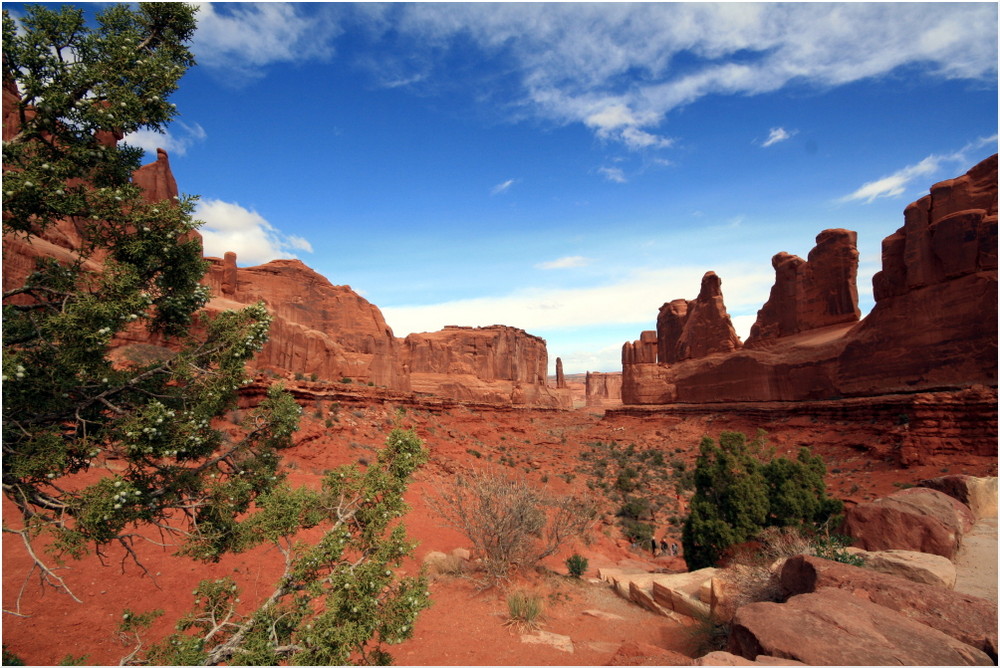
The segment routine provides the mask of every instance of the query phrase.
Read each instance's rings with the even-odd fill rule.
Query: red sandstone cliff
[[[661,307],[657,333],[644,332],[640,341],[623,346],[623,401],[627,404],[642,404],[820,400],[846,396],[871,396],[902,392],[963,389],[974,385],[997,386],[997,156],[993,156],[971,169],[966,175],[932,186],[931,194],[906,208],[904,226],[883,242],[883,270],[873,278],[877,306],[857,324],[856,260],[855,233],[831,229],[820,234],[807,262],[784,253],[775,256],[776,281],[768,303],[760,310],[753,334],[744,349],[684,357],[678,351],[692,304],[679,299]]]
[[[586,372],[586,408],[610,408],[622,405],[622,374],[614,372],[609,373],[597,372]]]
[[[452,398],[522,405],[527,404],[555,407],[562,405],[557,393],[546,386],[548,359],[545,340],[518,329],[500,324],[486,327],[466,327],[450,326],[438,332],[409,334],[405,340],[406,356],[413,390]]]
[[[275,260],[256,267],[237,268],[235,254],[227,253],[225,259],[208,258],[211,264],[206,280],[214,295],[210,307],[217,309],[232,308],[262,300],[274,318],[268,343],[254,361],[255,366],[308,375],[328,380],[347,378],[399,390],[409,390],[408,375],[403,365],[401,347],[377,308],[346,286],[336,286],[298,260]]]

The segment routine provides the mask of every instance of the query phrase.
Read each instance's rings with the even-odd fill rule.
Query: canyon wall
[[[587,372],[585,381],[586,395],[586,407],[599,409],[617,407],[622,405],[622,374],[615,372]]]
[[[414,391],[453,398],[523,405],[558,407],[565,403],[557,392],[547,386],[548,355],[545,340],[517,328],[500,325],[472,327],[449,326],[438,332],[409,334],[404,341],[406,359],[409,369],[411,386]]]
[[[822,231],[806,261],[783,252],[774,257],[775,283],[746,344],[741,347],[723,326],[698,326],[694,335],[696,306],[712,314],[706,321],[718,325],[726,320],[721,290],[713,279],[694,302],[675,300],[661,306],[655,332],[643,332],[640,340],[623,345],[623,402],[633,404],[805,401],[968,388],[972,386],[997,387],[997,159],[995,155],[972,168],[966,175],[932,186],[930,194],[906,208],[903,227],[883,241],[882,270],[873,279],[876,306],[868,316],[858,322],[856,278],[858,258],[855,233],[842,229]]]

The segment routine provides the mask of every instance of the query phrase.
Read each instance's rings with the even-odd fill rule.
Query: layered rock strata
[[[472,327],[449,326],[438,332],[409,334],[404,341],[405,355],[409,368],[411,385],[414,391],[459,399],[523,405],[557,407],[565,403],[546,385],[548,358],[545,340],[517,328],[500,325]]]
[[[751,337],[742,349],[715,334],[697,348],[683,345],[693,337],[684,334],[692,321],[693,303],[675,299],[661,308],[655,333],[645,332],[639,341],[623,345],[623,400],[625,404],[809,401],[967,388],[976,385],[997,387],[997,156],[990,157],[959,178],[934,185],[930,194],[905,209],[905,225],[883,242],[883,269],[873,279],[876,303],[871,313],[858,323],[856,278],[857,256],[854,233],[838,229],[821,232],[807,262],[785,253],[775,256],[776,281],[767,304],[760,311]],[[720,313],[722,294],[718,291],[714,313]]]
[[[622,374],[615,372],[587,372],[585,378],[586,408],[607,408],[622,406]]]

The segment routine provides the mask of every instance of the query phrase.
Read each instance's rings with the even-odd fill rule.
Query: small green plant
[[[472,448],[467,448],[466,452],[471,455],[477,458],[481,458],[483,454],[479,451]]]
[[[314,372],[315,373],[310,374],[310,379],[313,383],[314,382],[318,381],[318,374]]]
[[[581,578],[586,572],[589,562],[587,559],[578,554],[575,553],[567,559],[566,564],[567,568],[570,575],[576,578]]]
[[[850,553],[847,549],[851,543],[851,539],[847,536],[835,534],[827,536],[819,536],[813,539],[812,543],[814,552],[816,556],[838,562],[860,567],[865,565],[864,559],[858,555]]]
[[[353,382],[351,378],[346,376],[341,378],[340,382],[343,384],[350,384]]]
[[[17,655],[9,651],[6,645],[3,645],[2,652],[2,664],[6,666],[22,666],[26,665],[23,660]]]
[[[520,590],[512,592],[507,598],[508,618],[504,626],[513,626],[521,630],[534,630],[541,626],[543,601],[539,597]]]
[[[302,381],[305,379],[305,375],[301,372],[296,372],[294,375],[295,380],[298,381]]]

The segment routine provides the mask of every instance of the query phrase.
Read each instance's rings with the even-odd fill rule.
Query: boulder
[[[926,488],[909,488],[874,501],[856,505],[848,511],[844,525],[844,532],[854,539],[855,545],[869,551],[897,549],[920,551],[945,556],[951,560],[961,545],[962,536],[971,528],[974,519],[968,507],[946,494]]]
[[[705,568],[690,572],[675,574],[660,575],[652,581],[652,597],[656,603],[665,608],[690,617],[699,618],[708,617],[710,613],[711,589],[711,581],[719,570],[715,568]]]
[[[900,577],[806,555],[799,555],[788,560],[780,573],[782,589],[787,595],[803,594],[828,589],[840,589],[872,602],[978,649],[996,658],[997,632],[997,604],[987,600],[941,587],[911,581]]]
[[[897,612],[839,589],[824,589],[816,592],[794,596],[782,604],[766,602],[748,604],[738,609],[733,622],[727,650],[752,660],[762,654],[800,661],[809,665],[993,665],[992,661],[985,653],[930,627],[908,618]]]
[[[723,651],[713,651],[695,660],[691,665],[702,666],[742,666],[751,665],[790,666],[797,666],[806,665],[801,662],[793,660],[764,655],[758,655],[753,661],[735,654]]]
[[[646,643],[631,641],[621,644],[608,662],[608,666],[683,666],[692,665],[692,660],[688,657],[677,652]]]
[[[568,636],[540,630],[537,630],[530,634],[522,634],[520,637],[522,643],[546,645],[567,653],[574,653],[574,647],[572,639]]]
[[[940,555],[904,550],[867,551],[856,548],[847,548],[850,552],[860,557],[864,562],[865,567],[875,571],[904,578],[911,581],[952,589],[954,588],[957,575],[955,564],[950,560]]]
[[[998,477],[977,477],[965,475],[949,475],[921,481],[920,486],[936,490],[946,494],[958,500],[969,507],[976,520],[987,517],[997,517],[998,511]]]

